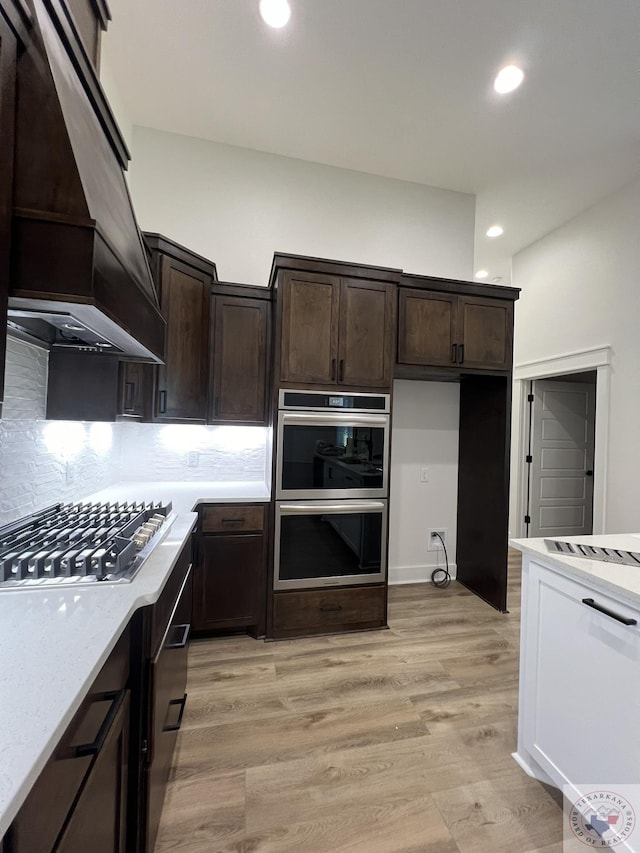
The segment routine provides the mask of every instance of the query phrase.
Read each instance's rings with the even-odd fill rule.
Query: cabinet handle
[[[637,620],[632,618],[625,617],[610,610],[601,605],[597,604],[592,598],[582,599],[582,603],[607,616],[627,626],[637,625]]]
[[[131,381],[127,381],[125,384],[125,411],[129,412],[134,410],[135,383]]]
[[[93,742],[76,747],[75,754],[76,757],[83,757],[89,755],[97,755],[102,748],[112,724],[126,696],[126,689],[121,689],[123,690],[106,692],[98,695],[95,701],[110,701],[111,703],[98,732]]]
[[[168,644],[165,645],[165,649],[180,649],[184,648],[187,644],[190,630],[190,624],[182,624],[173,626],[173,630],[178,631],[176,630],[182,629],[183,633],[182,637],[180,641]]]
[[[166,413],[166,390],[161,390],[159,396],[159,410],[161,414]]]
[[[320,605],[320,612],[338,612],[343,609],[341,605]]]
[[[460,344],[459,347],[459,363],[462,364],[464,363],[464,344]]]
[[[334,381],[336,380],[336,369],[337,361],[334,357],[332,360],[331,376],[331,380]]]
[[[452,363],[456,364],[457,362],[457,344],[452,344],[452,348],[451,359]]]
[[[340,359],[339,368],[339,377],[338,381],[341,382],[344,380],[344,369],[345,363],[344,359]]]
[[[164,732],[171,732],[180,730],[187,698],[186,692],[181,699],[174,699],[169,702],[167,714],[168,716],[169,709],[173,706],[180,706],[178,717],[176,723],[171,725],[165,725],[162,730]]]
[[[229,525],[244,525],[246,519],[240,518],[222,518],[222,524]]]

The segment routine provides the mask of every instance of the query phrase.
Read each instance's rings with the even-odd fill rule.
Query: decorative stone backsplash
[[[238,482],[264,482],[270,478],[270,431],[261,427],[166,425],[127,423],[93,423],[45,421],[48,353],[10,337],[7,348],[5,405],[0,423],[0,524],[4,524],[57,501],[73,501],[120,481]]]

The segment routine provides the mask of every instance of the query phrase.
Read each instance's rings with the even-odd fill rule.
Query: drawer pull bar
[[[338,612],[343,609],[341,605],[320,605],[320,612]]]
[[[101,750],[114,720],[125,698],[127,692],[126,688],[119,691],[111,691],[103,693],[96,697],[96,701],[110,701],[111,703],[98,732],[93,742],[76,747],[75,753],[75,757],[83,757],[89,755],[97,755]]]
[[[635,619],[626,617],[616,613],[598,604],[591,598],[582,599],[582,603],[611,618],[627,626],[637,625],[637,620]]]
[[[182,649],[187,645],[191,624],[182,624],[180,625],[175,625],[172,630],[177,631],[181,629],[183,630],[182,638],[178,642],[170,643],[165,646],[166,649]]]
[[[161,731],[166,732],[178,731],[180,730],[185,707],[187,698],[186,692],[181,699],[175,699],[170,701],[168,707],[176,706],[180,706],[178,717],[176,723],[172,725],[165,725]]]
[[[222,521],[223,524],[237,524],[241,525],[245,523],[245,519],[243,518],[223,518]]]

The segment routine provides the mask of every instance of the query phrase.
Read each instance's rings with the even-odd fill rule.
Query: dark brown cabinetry
[[[211,303],[210,362],[209,371],[211,392],[208,421],[212,423],[265,424],[267,415],[267,388],[270,317],[269,291],[264,288],[260,299],[242,293],[243,287],[233,286],[228,289],[230,293],[214,293]],[[259,288],[244,288],[250,294],[259,294]]]
[[[167,324],[165,344],[165,364],[157,367],[154,407],[154,421],[162,422],[205,423],[207,418],[208,400],[208,365],[210,292],[212,282],[217,280],[216,269],[214,264],[157,234],[144,234],[145,241],[150,251],[152,273],[159,293],[161,309]]]
[[[389,389],[392,383],[396,328],[396,297],[393,283],[360,277],[302,270],[284,271],[278,289],[280,345],[279,376],[280,384],[301,387],[312,385]],[[332,262],[317,262],[331,270]],[[302,267],[310,259],[297,259]],[[341,265],[335,264],[337,274],[341,272]]]
[[[99,68],[100,58],[101,35],[106,29],[111,16],[105,0],[66,0],[84,48],[95,70]]]
[[[91,850],[97,853],[124,853],[127,817],[129,726],[129,678],[131,631],[126,629],[38,779],[10,829],[7,838],[12,853],[33,853],[37,851],[55,851],[59,853],[75,853],[82,850]]]
[[[196,568],[194,578],[194,599],[193,622],[195,631],[223,631],[245,629],[255,636],[264,635],[264,594],[266,579],[265,505],[237,505],[205,506],[201,508],[201,534],[198,539]]]
[[[385,627],[386,623],[386,585],[382,584],[348,588],[318,589],[275,593],[273,604],[273,627],[271,636],[275,639],[280,639],[319,634],[354,631]]]
[[[157,602],[137,612],[133,621],[135,655],[132,661],[132,693],[133,697],[129,810],[136,819],[129,821],[128,850],[138,853],[153,853],[175,746],[187,699],[186,692],[188,642],[191,630],[192,594],[192,541],[190,537],[182,550]]]
[[[153,392],[153,365],[131,361],[119,361],[117,415],[118,419],[147,421],[151,419]]]
[[[11,241],[11,233],[14,141],[17,39],[0,8],[0,415],[1,417],[4,391],[5,356]]]
[[[487,287],[470,284],[449,282],[452,290],[422,289],[415,287],[399,287],[398,364],[433,367],[454,367],[460,369],[510,370],[512,363],[513,323],[513,296],[510,288],[491,288],[491,296],[479,296],[464,291]],[[421,278],[420,283],[428,283],[427,279]]]

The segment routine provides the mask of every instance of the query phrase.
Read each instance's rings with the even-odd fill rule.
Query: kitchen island
[[[543,539],[521,539],[509,543],[523,553],[518,746],[514,758],[529,775],[558,788],[569,784],[574,799],[585,795],[594,784],[612,787],[639,782],[640,742],[640,555],[638,565],[623,565],[550,551]],[[640,552],[640,534],[568,537],[562,541],[605,548],[615,555],[615,549],[636,553]]]

